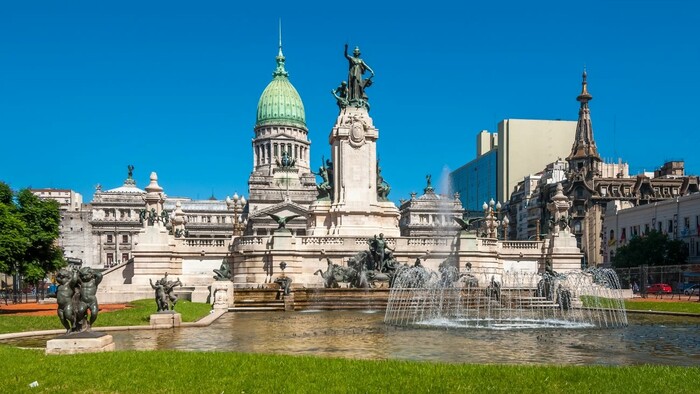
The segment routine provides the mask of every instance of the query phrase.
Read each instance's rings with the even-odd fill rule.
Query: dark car
[[[650,285],[647,289],[647,293],[657,294],[662,293],[671,293],[672,289],[670,285],[663,283],[657,283]]]
[[[698,295],[698,294],[700,291],[700,284],[694,284],[684,289],[684,294],[687,295]]]

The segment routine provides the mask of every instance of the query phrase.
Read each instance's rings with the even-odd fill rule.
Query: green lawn
[[[449,393],[481,392],[526,393],[628,393],[693,393],[700,378],[700,367],[637,366],[631,367],[587,366],[528,366],[429,363],[386,360],[378,361],[233,353],[160,351],[156,352],[127,351],[67,356],[46,356],[40,351],[0,346],[0,356],[5,362],[0,372],[3,392],[92,393],[114,392],[125,393],[323,393],[346,392]],[[28,385],[35,380],[40,386],[30,389]]]
[[[660,312],[672,312],[693,313],[700,314],[700,304],[697,300],[691,301],[685,301],[687,297],[686,295],[682,302],[665,302],[643,301],[626,301],[625,306],[627,310],[659,311]]]
[[[145,299],[131,302],[127,309],[105,313],[100,313],[94,327],[117,326],[148,325],[150,314],[155,313],[157,308],[153,299]],[[49,316],[24,316],[0,315],[0,333],[42,330],[59,329],[63,328],[56,314]],[[204,303],[195,303],[184,300],[180,300],[176,306],[176,311],[182,314],[182,322],[190,322],[195,321],[207,315],[211,309],[211,305]]]

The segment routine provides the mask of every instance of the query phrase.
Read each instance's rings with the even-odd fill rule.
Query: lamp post
[[[242,235],[242,231],[246,225],[246,221],[242,220],[241,216],[243,209],[247,202],[244,196],[239,197],[237,193],[234,193],[233,198],[227,196],[226,199],[227,208],[233,211],[233,237]]]
[[[506,214],[502,219],[500,218],[502,206],[500,202],[495,202],[492,198],[489,203],[483,202],[482,208],[484,211],[484,224],[486,232],[486,236],[492,238],[498,238],[499,228],[503,227],[504,239],[507,240],[507,236],[509,221],[509,219]]]
[[[484,212],[486,232],[487,237],[492,238],[497,238],[497,228],[498,224],[497,217],[500,211],[501,207],[500,202],[496,203],[492,198],[487,205],[486,201],[483,203],[482,208]]]

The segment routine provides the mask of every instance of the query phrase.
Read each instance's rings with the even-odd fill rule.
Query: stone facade
[[[391,187],[383,178],[376,152],[380,133],[369,115],[366,95],[350,101],[336,94],[340,110],[329,136],[330,156],[318,171],[324,182],[317,185],[310,167],[310,149],[301,99],[288,81],[281,46],[272,80],[261,96],[253,141],[254,160],[249,182],[249,198],[197,201],[184,198],[168,198],[155,173],[151,173],[149,186],[139,190],[132,178],[132,166],[124,186],[104,192],[97,190],[86,219],[93,237],[90,246],[99,258],[90,263],[102,266],[106,253],[128,253],[126,262],[107,268],[99,290],[102,303],[153,297],[153,289],[149,282],[167,274],[184,283],[177,291],[184,297],[197,301],[212,301],[222,308],[235,297],[235,289],[273,286],[282,274],[292,280],[292,289],[323,287],[324,281],[316,272],[327,268],[328,260],[345,266],[350,257],[368,250],[370,240],[381,233],[397,264],[412,264],[419,259],[426,268],[436,269],[449,258],[463,273],[472,268],[497,272],[505,270],[544,271],[547,266],[562,272],[579,267],[581,258],[574,236],[565,228],[545,240],[509,241],[498,235],[508,220],[501,217],[500,204],[486,205],[481,233],[467,231],[451,217],[462,217],[463,209],[457,197],[437,196],[429,183],[421,197],[404,202],[401,211],[387,198]],[[231,273],[231,286],[213,286],[213,270],[226,265]]]
[[[565,180],[557,180],[563,184],[564,192],[572,201],[570,221],[571,231],[576,237],[578,245],[584,253],[585,265],[596,266],[604,263],[605,243],[603,234],[605,210],[607,203],[615,201],[623,201],[632,206],[652,204],[660,201],[699,192],[700,179],[696,176],[688,176],[684,174],[682,162],[667,163],[653,174],[629,175],[627,163],[606,163],[600,158],[593,135],[592,123],[588,104],[592,97],[587,89],[587,76],[584,71],[581,94],[576,98],[580,103],[579,116],[574,141],[569,155],[566,160]],[[547,232],[551,226],[551,216],[545,208],[556,193],[556,183],[548,180],[562,178],[557,164],[553,165],[544,170],[543,175],[534,192],[525,193],[527,179],[518,185],[509,205],[509,210],[515,220],[511,222],[511,231],[522,228],[522,217],[518,216],[524,205],[528,207],[528,236],[532,235],[533,221],[539,223],[543,232]],[[517,231],[518,236],[524,238],[525,232]]]
[[[457,218],[461,219],[464,215],[464,210],[460,201],[458,192],[452,197],[444,195],[436,194],[434,189],[429,183],[424,190],[424,194],[418,197],[413,192],[410,200],[402,200],[400,208],[401,217],[400,222],[401,236],[408,237],[443,237],[456,234],[461,228],[453,218]]]
[[[670,238],[682,240],[688,245],[689,257],[689,263],[700,263],[700,193],[691,194],[643,205],[635,205],[629,201],[619,200],[614,200],[607,203],[604,213],[603,230],[603,245],[602,249],[603,263],[609,265],[618,248],[637,236],[642,236],[651,230],[655,230],[665,234]]]

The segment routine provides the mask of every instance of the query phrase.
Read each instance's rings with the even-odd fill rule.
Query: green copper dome
[[[264,90],[259,100],[257,111],[256,127],[268,125],[278,125],[299,127],[306,130],[304,106],[298,92],[290,82],[288,78],[288,74],[284,68],[285,57],[283,56],[281,46],[278,55],[276,58],[277,67],[273,74],[273,79]]]

